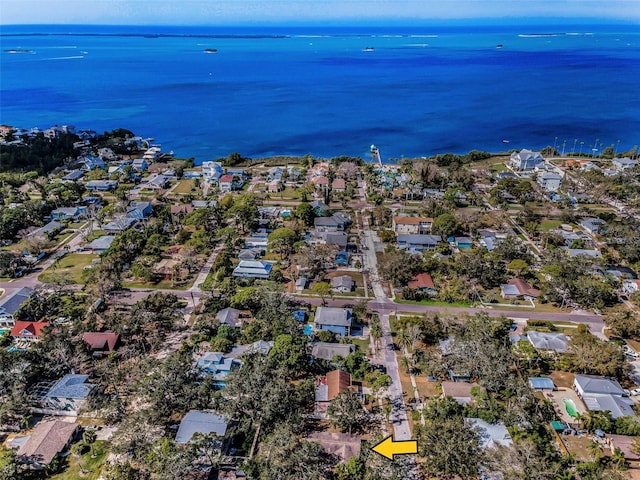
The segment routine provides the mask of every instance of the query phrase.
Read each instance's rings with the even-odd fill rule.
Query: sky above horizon
[[[633,0],[367,0],[166,0],[3,0],[0,9],[0,24],[104,24],[127,25],[213,25],[308,24],[316,25],[341,23],[390,25],[404,23],[470,20],[474,21],[507,18],[523,23],[530,19],[552,24],[577,20],[581,23],[603,24],[609,22],[640,23],[640,1]]]

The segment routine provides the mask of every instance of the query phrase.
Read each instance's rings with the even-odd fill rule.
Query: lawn
[[[540,223],[540,230],[544,231],[548,231],[554,229],[558,229],[562,223],[560,220],[542,220]]]
[[[156,283],[152,282],[134,281],[135,282],[124,281],[123,286],[127,288],[149,289],[162,290],[186,290],[190,288],[193,284],[196,277],[192,275],[186,282],[177,284],[172,282],[171,280],[162,280]]]
[[[96,441],[93,445],[93,455],[89,451],[83,455],[78,459],[73,455],[68,455],[68,466],[64,472],[48,477],[52,480],[97,480],[100,476],[101,469],[106,460],[109,453],[109,447],[107,442],[103,441]],[[80,464],[82,467],[85,473],[81,473]]]
[[[500,162],[501,163],[495,163],[490,166],[490,170],[493,172],[501,172],[508,171],[508,169],[504,163]]]
[[[91,266],[93,260],[97,258],[95,255],[89,254],[72,254],[74,253],[66,255],[54,263],[49,269],[38,277],[38,280],[45,283],[52,280],[53,274],[63,276],[70,279],[74,284],[84,284],[83,274],[85,266]]]
[[[188,194],[192,193],[192,189],[195,188],[195,184],[194,179],[181,179],[172,191],[172,193],[181,195]]]

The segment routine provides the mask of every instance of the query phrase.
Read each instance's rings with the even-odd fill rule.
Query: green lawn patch
[[[357,339],[351,339],[352,343],[358,346],[358,348],[364,352],[368,352],[369,346],[369,340],[367,339],[363,340]]]
[[[81,479],[88,480],[97,480],[100,476],[101,469],[106,460],[109,453],[109,444],[105,441],[95,441],[93,445],[92,452],[88,451],[79,458],[72,455],[68,455],[68,465],[64,472],[48,477],[52,480],[77,480]]]
[[[542,220],[540,223],[540,230],[544,231],[548,231],[550,230],[559,228],[562,223],[562,221],[558,220]]]
[[[99,258],[91,254],[72,254],[74,253],[66,255],[57,261],[45,272],[38,276],[38,280],[45,283],[49,282],[53,279],[54,275],[60,275],[71,280],[74,284],[84,284],[83,274],[86,266],[91,266],[94,259]]]
[[[183,195],[192,193],[192,189],[195,189],[195,184],[194,179],[181,179],[171,193]]]

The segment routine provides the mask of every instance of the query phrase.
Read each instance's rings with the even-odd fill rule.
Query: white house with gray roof
[[[536,350],[551,351],[559,353],[567,352],[569,340],[567,336],[561,333],[542,332],[534,331],[527,331],[527,338]]]
[[[315,327],[317,330],[321,330],[333,332],[341,336],[350,336],[353,319],[351,309],[332,307],[318,307],[315,316]]]
[[[318,342],[313,345],[311,357],[330,361],[335,357],[347,358],[346,357],[355,351],[355,345],[351,344],[344,344],[324,342]]]
[[[636,416],[632,408],[633,402],[615,379],[598,376],[588,375],[575,375],[574,380],[574,388],[581,398],[589,411],[610,411],[613,419],[623,416]]]

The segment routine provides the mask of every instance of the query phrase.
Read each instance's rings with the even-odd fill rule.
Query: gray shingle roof
[[[11,315],[17,311],[22,303],[26,301],[34,291],[32,288],[24,287],[14,292],[12,296],[8,296],[1,301],[0,302],[0,312],[4,311],[4,313]]]
[[[355,345],[351,344],[342,344],[322,342],[318,342],[313,346],[311,355],[312,357],[331,361],[335,356],[339,356],[345,358],[351,353],[355,351]]]
[[[332,325],[350,327],[352,323],[351,313],[350,309],[331,307],[318,307],[315,316],[315,325]]]
[[[225,435],[228,425],[224,418],[213,413],[206,412],[195,410],[190,410],[185,416],[181,422],[175,438],[176,443],[184,444],[189,442],[194,434],[199,433],[207,434],[214,433],[221,437]]]

